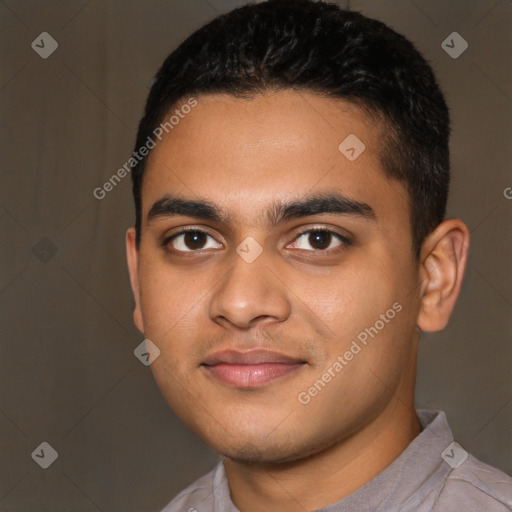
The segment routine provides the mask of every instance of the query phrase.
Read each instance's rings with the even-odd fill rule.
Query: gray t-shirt
[[[337,503],[318,509],[314,512],[467,512],[504,512],[512,510],[512,477],[476,459],[455,442],[443,411],[421,410],[416,412],[423,430],[393,462],[371,481]],[[240,512],[232,503],[223,464],[221,461],[212,471],[198,480],[182,492],[160,512]]]

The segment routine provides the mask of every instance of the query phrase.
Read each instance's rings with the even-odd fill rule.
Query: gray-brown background
[[[166,1],[6,0],[0,1],[1,35],[0,100],[2,119],[2,175],[0,189],[1,262],[0,267],[0,307],[2,318],[0,389],[0,511],[154,512],[168,502],[175,494],[214,465],[217,457],[192,436],[168,408],[146,367],[132,353],[143,338],[131,324],[132,301],[125,264],[124,235],[133,218],[129,176],[101,201],[93,197],[93,190],[104,183],[129,157],[148,88],[161,61],[185,36],[212,17],[245,2],[206,0]],[[448,215],[462,217],[472,232],[472,246],[466,280],[450,325],[444,332],[422,336],[416,405],[445,409],[458,443],[481,459],[510,473],[512,397],[510,372],[512,319],[511,236],[512,201],[504,196],[512,185],[510,166],[512,92],[509,67],[511,2],[507,0],[418,0],[368,1],[351,1],[349,7],[386,22],[413,41],[433,65],[451,108],[453,123],[452,150],[453,182]],[[45,440],[58,452],[58,459],[47,469],[40,468],[30,455]],[[30,45],[45,30],[59,43],[55,53],[43,60]],[[440,45],[455,30],[470,44],[458,59],[451,58]]]

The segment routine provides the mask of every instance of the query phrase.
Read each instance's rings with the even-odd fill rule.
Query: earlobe
[[[143,334],[144,330],[143,319],[141,307],[139,279],[138,272],[138,266],[139,252],[136,243],[136,232],[134,227],[130,227],[126,233],[126,254],[131,286],[135,304],[133,315],[134,324]]]
[[[421,259],[421,302],[417,325],[421,330],[430,332],[442,330],[447,325],[459,294],[466,266],[469,246],[469,230],[463,222],[457,219],[452,219],[443,222],[428,236],[423,245]]]

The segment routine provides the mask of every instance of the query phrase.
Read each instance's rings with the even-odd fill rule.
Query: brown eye
[[[326,229],[312,229],[300,233],[293,243],[293,247],[303,250],[315,251],[325,251],[329,249],[333,249],[343,245],[349,245],[349,241],[341,235],[333,231]]]
[[[316,249],[324,250],[328,248],[332,240],[332,234],[327,232],[322,232],[316,231],[310,233],[308,237],[308,243]]]
[[[204,246],[206,239],[206,234],[199,232],[188,232],[183,235],[183,242],[186,247],[192,250],[200,249]]]
[[[211,243],[208,245],[209,239],[213,240],[213,237],[204,231],[198,230],[182,230],[182,231],[166,239],[165,244],[167,247],[172,245],[172,250],[179,252],[195,252],[204,249],[209,249],[222,247],[221,243],[217,245]]]

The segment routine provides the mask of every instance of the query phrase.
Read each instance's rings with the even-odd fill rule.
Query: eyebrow
[[[273,227],[292,219],[322,214],[337,214],[354,216],[371,220],[376,220],[375,212],[368,204],[351,199],[343,195],[335,193],[309,195],[300,199],[287,202],[277,201],[271,204],[269,208],[264,212],[263,219],[267,227]],[[231,216],[212,202],[205,200],[195,200],[179,197],[166,195],[154,203],[148,213],[147,219],[149,223],[158,218],[180,216],[187,216],[228,225],[231,223]]]

